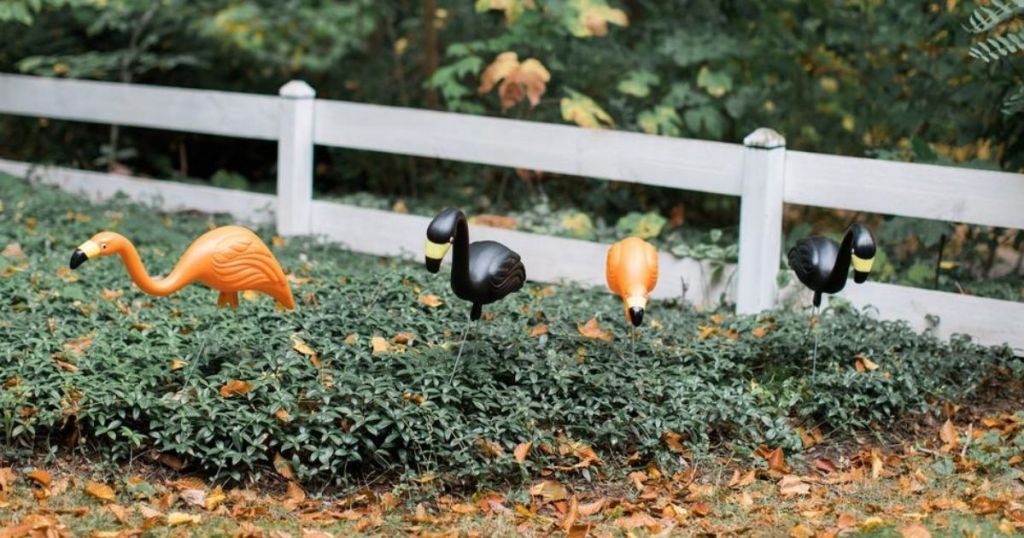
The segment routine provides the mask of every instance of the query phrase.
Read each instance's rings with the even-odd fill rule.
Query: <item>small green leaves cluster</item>
[[[73,273],[61,271],[74,247],[100,229],[115,229],[132,237],[153,274],[167,273],[191,239],[226,219],[195,215],[162,215],[119,199],[96,207],[73,197],[0,177],[0,244],[19,243],[23,255],[0,258],[0,291],[4,311],[0,327],[0,458],[54,453],[69,447],[125,460],[148,455],[223,479],[239,480],[272,473],[277,454],[306,482],[351,484],[380,473],[424,479],[433,476],[454,484],[520,480],[552,465],[572,465],[572,457],[541,449],[569,439],[591,445],[605,461],[683,466],[682,456],[663,441],[667,433],[679,433],[691,458],[718,452],[748,453],[757,444],[800,449],[799,427],[820,427],[830,436],[883,429],[908,412],[928,411],[935,403],[968,398],[1005,376],[1024,376],[1024,366],[1007,350],[978,347],[962,336],[947,343],[842,307],[825,313],[813,330],[806,312],[739,317],[697,311],[683,301],[653,301],[644,328],[633,334],[623,319],[621,303],[605,291],[535,285],[485,310],[495,317],[470,326],[467,306],[450,293],[445,275],[431,275],[416,264],[355,255],[329,245],[295,240],[273,248],[293,281],[299,308],[293,312],[276,311],[270,299],[244,300],[238,311],[216,309],[215,292],[196,285],[168,298],[150,298],[131,286],[117,259],[92,260]],[[576,326],[593,318],[615,338],[610,342],[582,337]],[[247,382],[251,390],[225,397],[220,388],[234,379]],[[515,461],[512,448],[527,441],[537,447],[522,464]],[[858,355],[869,357],[878,370],[857,370]],[[460,367],[455,368],[462,332],[468,331]],[[295,348],[297,339],[316,352],[315,359]],[[427,294],[441,298],[438,307],[418,299]],[[388,343],[384,351],[373,349],[375,337]],[[592,467],[571,472],[593,478]]]

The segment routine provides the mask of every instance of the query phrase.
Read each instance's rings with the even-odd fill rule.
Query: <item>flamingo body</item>
[[[656,286],[658,277],[658,255],[654,246],[638,237],[630,237],[614,244],[609,248],[606,263],[606,276],[609,289],[623,300],[627,319],[636,327],[641,324],[649,295]]]
[[[490,241],[469,242],[467,219],[461,210],[449,208],[438,214],[428,226],[425,259],[427,269],[433,273],[439,272],[441,261],[454,244],[451,280],[451,287],[458,297],[472,303],[470,319],[474,321],[480,319],[483,305],[494,303],[521,289],[526,281],[525,267],[519,255],[501,243]]]
[[[238,307],[237,292],[251,290],[271,296],[282,306],[289,309],[295,308],[294,299],[281,266],[264,242],[249,229],[239,226],[223,226],[205,233],[195,240],[186,250],[170,273],[162,279],[153,279],[146,271],[133,244],[121,235],[113,232],[101,232],[78,248],[72,258],[71,267],[75,268],[89,258],[119,254],[133,281],[146,293],[158,296],[169,295],[194,282],[198,282],[220,292],[217,305]]]

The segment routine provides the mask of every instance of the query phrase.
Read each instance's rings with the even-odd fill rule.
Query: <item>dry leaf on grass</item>
[[[545,480],[536,484],[530,488],[530,494],[537,497],[541,497],[546,502],[551,502],[565,500],[568,496],[568,492],[565,486],[554,480]]]
[[[808,495],[810,492],[810,485],[806,483],[799,477],[792,475],[787,475],[782,478],[778,484],[780,494],[787,497],[802,495]]]
[[[515,460],[519,463],[523,463],[527,457],[532,446],[532,442],[519,443],[514,449]]]
[[[584,324],[578,324],[577,327],[579,334],[586,338],[609,342],[613,340],[613,338],[611,334],[601,329],[596,318],[593,318]]]
[[[944,450],[949,451],[958,448],[959,444],[959,436],[957,430],[950,420],[947,419],[940,429],[939,434],[940,439],[945,443]]]
[[[931,538],[931,532],[925,527],[918,523],[912,523],[912,524],[905,526],[900,529],[900,533],[903,538]]]
[[[97,499],[107,502],[113,502],[116,497],[114,490],[108,485],[92,481],[89,481],[84,487],[84,491],[89,495]]]
[[[48,487],[52,484],[52,477],[47,471],[40,469],[35,469],[25,475],[28,479],[41,486]]]
[[[432,308],[436,308],[442,305],[443,301],[437,295],[429,294],[423,294],[418,297],[418,302],[423,305]]]
[[[192,525],[201,523],[202,517],[196,514],[189,514],[181,512],[172,512],[167,515],[166,522],[168,526]]]
[[[382,337],[378,336],[374,336],[371,340],[372,352],[374,354],[384,353],[390,350],[390,346],[386,339]]]

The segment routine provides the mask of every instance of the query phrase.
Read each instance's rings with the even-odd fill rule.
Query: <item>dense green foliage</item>
[[[460,367],[455,371],[456,353],[469,308],[449,292],[445,275],[431,275],[416,264],[357,256],[324,244],[296,241],[275,249],[291,278],[300,309],[286,313],[274,310],[268,298],[244,302],[238,311],[215,309],[213,291],[195,285],[169,298],[151,298],[135,290],[117,259],[92,260],[73,273],[66,270],[69,253],[98,229],[119,230],[132,237],[153,274],[168,271],[188,241],[221,219],[190,215],[163,215],[120,200],[96,207],[70,196],[0,177],[0,245],[21,244],[0,256],[0,293],[4,308],[0,329],[0,433],[5,458],[39,447],[56,452],[63,444],[126,458],[145,452],[181,455],[191,468],[233,478],[269,471],[274,454],[281,453],[304,480],[349,483],[375,471],[415,476],[433,472],[450,481],[515,480],[521,476],[511,448],[531,440],[536,448],[526,467],[577,463],[574,455],[542,450],[576,441],[593,447],[607,461],[621,461],[632,455],[673,467],[680,459],[663,440],[675,432],[698,460],[710,451],[746,453],[758,443],[799,449],[798,427],[819,427],[835,437],[856,430],[881,434],[900,417],[941,402],[970,398],[995,378],[1024,376],[1024,365],[1007,350],[981,348],[960,337],[948,344],[914,333],[899,323],[881,323],[843,307],[826,312],[812,333],[805,313],[769,313],[757,318],[711,314],[674,301],[652,303],[644,329],[630,338],[618,300],[603,291],[533,286],[488,310],[495,315],[471,330]],[[595,316],[615,341],[584,338],[576,327]],[[251,384],[251,392],[224,398],[220,389],[234,379]],[[433,309],[418,300],[424,294],[436,294],[444,304]],[[295,348],[299,340],[317,352],[316,364]],[[374,354],[371,342],[376,335],[388,343],[389,350]],[[814,369],[811,352],[817,338],[820,348]],[[530,336],[543,323],[547,333]],[[593,467],[576,471],[591,478]]]

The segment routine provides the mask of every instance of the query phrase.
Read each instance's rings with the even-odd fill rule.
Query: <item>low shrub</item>
[[[134,289],[118,259],[93,260],[71,273],[66,268],[71,250],[100,229],[117,229],[135,241],[152,274],[169,271],[189,241],[224,218],[185,214],[163,215],[122,200],[97,205],[6,177],[0,179],[0,245],[11,245],[0,260],[0,291],[5,311],[0,327],[0,430],[5,458],[67,445],[126,459],[146,451],[222,478],[241,479],[278,469],[287,461],[301,480],[324,483],[354,483],[370,473],[440,477],[451,483],[515,480],[545,466],[571,466],[586,479],[597,468],[584,446],[605,460],[681,465],[680,457],[750,449],[759,444],[800,449],[799,428],[821,427],[828,436],[872,428],[880,431],[908,412],[927,410],[932,403],[968,398],[998,374],[1022,377],[1022,363],[1007,349],[980,347],[961,337],[947,343],[911,331],[904,323],[880,322],[844,307],[828,311],[812,330],[806,313],[773,312],[755,318],[700,311],[676,301],[654,302],[643,330],[630,334],[616,299],[603,291],[533,285],[508,300],[484,309],[494,317],[469,327],[468,306],[450,294],[445,276],[430,275],[417,264],[359,256],[316,241],[289,241],[274,247],[290,277],[300,307],[295,312],[276,311],[268,297],[244,301],[238,311],[216,309],[214,291],[195,285],[169,298],[151,298]],[[612,341],[584,337],[577,327],[594,317]],[[520,466],[512,449],[524,441],[534,443],[529,458]],[[459,368],[454,368],[461,334],[469,329]]]

